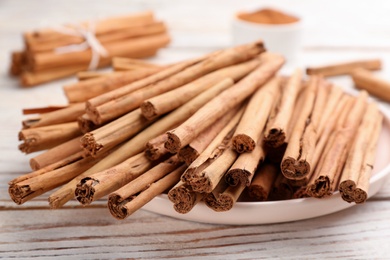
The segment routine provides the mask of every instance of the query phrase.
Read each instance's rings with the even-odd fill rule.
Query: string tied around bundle
[[[56,48],[55,51],[56,53],[61,54],[75,52],[79,52],[91,49],[92,54],[90,64],[89,62],[88,70],[93,70],[97,68],[99,64],[100,57],[107,57],[109,54],[97,38],[95,32],[95,23],[90,21],[85,27],[79,25],[75,25],[71,27],[61,26],[56,26],[52,28],[54,30],[62,34],[80,37],[84,38],[84,42],[77,44],[72,44]]]

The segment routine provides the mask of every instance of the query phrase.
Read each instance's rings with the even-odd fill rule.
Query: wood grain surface
[[[203,54],[230,45],[230,21],[236,11],[251,7],[272,6],[298,14],[303,18],[305,31],[302,52],[296,66],[318,65],[326,63],[366,58],[381,58],[385,68],[377,74],[390,80],[390,36],[389,32],[390,16],[390,2],[385,0],[371,1],[318,1],[301,0],[265,1],[202,0],[194,1],[172,0],[135,0],[99,1],[77,0],[57,1],[1,0],[0,5],[0,220],[0,258],[99,259],[125,258],[136,259],[201,259],[327,259],[331,258],[354,259],[390,259],[390,178],[386,181],[380,191],[366,203],[329,215],[302,221],[276,224],[245,226],[213,225],[180,220],[141,210],[122,222],[112,218],[107,209],[105,199],[100,200],[85,209],[73,200],[61,210],[48,210],[46,193],[20,207],[10,200],[7,192],[9,180],[29,171],[28,161],[33,155],[24,155],[18,149],[17,134],[21,126],[22,108],[61,104],[66,102],[62,89],[63,84],[76,81],[71,78],[28,89],[19,88],[17,81],[7,75],[10,52],[22,46],[21,33],[27,30],[72,21],[78,21],[144,10],[154,10],[157,16],[168,23],[173,40],[171,45],[151,60],[158,63],[168,63]],[[351,79],[347,77],[337,77],[331,80],[349,91],[354,91]],[[390,154],[379,154],[390,158]]]

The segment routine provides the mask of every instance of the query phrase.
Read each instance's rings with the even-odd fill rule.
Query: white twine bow
[[[102,45],[96,37],[95,34],[95,24],[92,22],[88,22],[86,27],[84,28],[79,25],[77,25],[71,28],[70,27],[60,26],[53,27],[52,29],[58,32],[63,34],[75,36],[82,37],[85,41],[79,44],[73,44],[56,48],[54,52],[61,54],[75,52],[79,52],[84,51],[90,48],[92,53],[92,55],[88,70],[93,70],[97,68],[99,63],[100,56],[104,57],[108,57],[108,52]]]

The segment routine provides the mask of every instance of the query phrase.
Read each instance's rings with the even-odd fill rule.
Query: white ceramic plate
[[[221,224],[237,224],[241,225],[248,224],[263,224],[285,222],[293,221],[317,217],[332,213],[354,206],[355,204],[345,202],[341,199],[340,195],[337,191],[334,195],[324,199],[309,198],[267,202],[237,202],[230,211],[224,212],[215,212],[202,203],[200,203],[193,208],[191,212],[184,214],[177,213],[173,208],[173,204],[169,200],[165,194],[158,196],[143,207],[143,209],[164,215],[187,220],[206,223]],[[385,178],[389,175],[390,171],[390,112],[383,109],[382,110],[385,115],[385,119],[379,141],[377,155],[373,173],[370,182],[369,197],[375,195],[380,189],[384,183]],[[365,205],[357,205],[361,208]]]

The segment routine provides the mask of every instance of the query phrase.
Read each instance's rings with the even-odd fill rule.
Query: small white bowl
[[[291,15],[297,18],[297,21],[283,24],[266,24],[246,21],[239,18],[241,12],[236,14],[232,22],[232,36],[233,44],[236,45],[244,44],[256,41],[262,39],[267,50],[268,51],[281,54],[286,58],[286,62],[290,64],[295,62],[298,57],[301,49],[303,25],[302,27],[302,21],[299,16]],[[245,11],[245,13],[250,13],[253,11]]]

